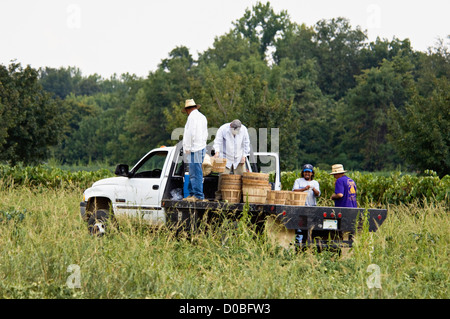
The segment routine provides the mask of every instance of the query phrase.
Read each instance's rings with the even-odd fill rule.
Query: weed
[[[166,227],[155,229],[133,224],[130,220],[117,218],[120,226],[112,235],[99,238],[91,236],[79,213],[79,190],[42,188],[40,193],[25,187],[1,189],[3,220],[0,224],[0,298],[223,298],[227,299],[258,298],[264,299],[301,298],[448,298],[449,272],[448,245],[450,241],[448,214],[444,203],[429,203],[422,207],[416,204],[390,206],[388,218],[376,233],[368,232],[363,220],[361,229],[355,236],[355,245],[346,259],[333,252],[323,251],[319,253],[311,249],[301,252],[291,251],[272,245],[264,234],[256,232],[250,216],[243,214],[237,224],[220,212],[208,212],[213,221],[207,228],[203,223],[191,237],[177,237],[176,232]],[[367,282],[369,265],[378,265],[381,288],[369,288]],[[80,288],[67,287],[67,278],[74,274],[68,271],[69,265],[79,265]]]

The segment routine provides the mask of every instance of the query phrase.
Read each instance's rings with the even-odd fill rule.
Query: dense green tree
[[[356,85],[355,76],[361,73],[361,60],[360,53],[365,41],[367,38],[366,34],[358,27],[352,28],[348,19],[340,17],[336,19],[326,20],[320,20],[315,27],[315,34],[313,38],[317,46],[316,52],[320,71],[319,73],[318,84],[324,94],[329,94],[337,100],[344,96],[348,89],[352,88]]]
[[[74,136],[75,134],[79,138],[79,133],[78,135],[82,121],[89,118],[94,119],[101,113],[101,110],[95,101],[93,97],[83,96],[77,96],[72,93],[66,97],[62,104],[60,111],[64,119],[65,124],[62,128],[63,137],[59,144],[53,148],[53,152],[52,156],[64,163],[74,163],[84,159],[88,160],[89,157],[83,156],[84,152],[74,148],[74,144],[78,143]],[[83,137],[80,143],[83,143],[87,137]]]
[[[277,37],[281,37],[289,27],[290,21],[288,14],[284,10],[279,13],[275,13],[269,2],[265,4],[259,2],[251,8],[252,10],[246,8],[244,15],[239,19],[233,23],[235,27],[235,31],[251,42],[258,45],[258,50],[262,58],[265,58],[268,48],[274,45]]]
[[[310,59],[304,60],[299,66],[295,61],[285,58],[278,65],[273,67],[272,74],[273,84],[276,85],[277,95],[281,98],[292,102],[294,114],[290,115],[296,117],[296,125],[286,132],[293,143],[291,150],[295,152],[295,156],[292,164],[300,168],[305,162],[316,164],[325,162],[335,155],[332,153],[333,145],[333,134],[335,118],[332,111],[334,108],[334,100],[324,96],[317,84],[318,69],[314,59]]]
[[[358,168],[369,170],[379,170],[398,164],[398,158],[394,149],[387,139],[389,129],[386,115],[390,107],[401,109],[410,98],[414,85],[411,71],[413,67],[407,58],[395,57],[392,62],[385,60],[380,67],[364,70],[362,75],[356,77],[358,85],[349,91],[341,105],[339,119],[344,131],[340,150],[348,154],[348,159],[358,164]]]
[[[433,91],[436,83],[435,79],[444,78],[450,79],[450,52],[448,47],[441,38],[434,47],[429,48],[427,53],[423,53],[419,54],[417,63],[416,78],[419,94],[423,96],[429,96]]]
[[[290,134],[298,118],[294,114],[292,100],[278,98],[277,91],[281,86],[274,83],[275,90],[269,86],[271,70],[263,60],[256,56],[252,56],[239,62],[232,60],[221,70],[216,65],[200,66],[197,71],[198,77],[191,80],[191,90],[186,93],[186,97],[193,97],[197,103],[202,105],[201,110],[208,119],[208,128],[218,128],[223,124],[237,118],[241,120],[244,125],[251,129],[255,129],[256,137],[253,141],[254,151],[261,150],[260,146],[269,151],[275,149],[281,152],[282,168],[292,168],[292,160],[296,155],[295,133]],[[174,103],[171,108],[166,110],[165,113],[168,123],[170,129],[183,128],[187,117],[180,112],[183,106],[184,100],[178,103]],[[278,145],[272,144],[272,129],[279,129],[279,140],[273,141]],[[265,140],[264,132],[260,133],[259,129],[267,129],[267,140]],[[215,136],[210,136],[211,143]]]
[[[135,75],[124,74],[119,78],[115,75],[108,79],[98,81],[101,92],[91,95],[76,95],[72,93],[65,98],[60,111],[66,120],[63,129],[64,135],[62,141],[53,150],[53,156],[64,163],[88,162],[88,160],[118,162],[127,154],[127,149],[128,144],[124,122],[125,115],[130,105],[135,98],[136,92],[142,85],[141,81]]]
[[[275,44],[274,61],[279,65],[283,59],[289,59],[294,61],[299,65],[305,62],[306,60],[317,59],[317,43],[315,43],[315,31],[313,27],[309,27],[304,24],[299,25],[294,23],[289,26],[286,30],[283,37],[276,39]]]
[[[198,63],[200,65],[206,65],[213,64],[220,68],[226,67],[230,61],[240,61],[243,59],[248,59],[251,55],[259,56],[258,45],[259,44],[250,42],[249,39],[244,37],[239,33],[238,33],[233,30],[226,34],[215,38],[212,49],[211,47],[199,54]]]
[[[179,103],[182,99],[184,92],[188,91],[190,83],[189,79],[194,62],[193,58],[186,47],[183,46],[174,48],[169,54],[169,58],[162,60],[156,71],[150,73],[147,79],[143,82],[143,86],[137,91],[134,101],[130,105],[125,117],[125,127],[126,133],[122,138],[128,137],[128,147],[131,153],[142,155],[150,149],[161,145],[170,140],[171,134],[171,130],[167,125],[164,115],[164,111],[175,103]],[[137,159],[134,155],[133,159]]]
[[[87,95],[89,96],[101,92],[100,81],[102,80],[101,76],[97,75],[98,74],[94,74],[92,75],[87,76],[89,77],[84,77],[77,83],[77,87],[75,88],[75,92],[79,95]]]
[[[441,174],[448,173],[448,122],[448,81],[450,76],[449,49],[442,39],[426,52],[414,51],[409,39],[378,39],[368,43],[366,35],[359,27],[353,28],[348,20],[342,17],[318,21],[313,27],[292,22],[286,11],[275,12],[269,2],[259,2],[244,11],[243,16],[232,23],[232,28],[226,33],[215,37],[213,44],[195,60],[185,46],[176,46],[146,78],[125,74],[104,79],[97,74],[83,76],[77,67],[41,68],[36,79],[36,72],[30,68],[23,69],[18,65],[0,68],[0,117],[4,124],[0,129],[0,160],[31,161],[31,153],[37,154],[34,158],[43,159],[48,155],[48,146],[60,141],[52,150],[55,157],[66,163],[101,161],[133,163],[151,148],[164,144],[173,146],[172,132],[182,132],[187,116],[181,112],[185,99],[193,98],[202,105],[201,111],[207,116],[210,129],[238,117],[248,128],[268,130],[267,151],[272,149],[271,129],[279,129],[278,147],[284,169],[298,168],[306,162],[327,166],[334,162],[342,162],[346,167],[370,170],[387,169],[407,164],[416,169],[433,168]],[[420,157],[425,154],[432,154],[433,159]]]
[[[92,95],[101,92],[102,88],[100,83],[104,80],[97,74],[90,75],[86,77],[82,76],[81,69],[74,67],[61,67],[57,69],[48,67],[39,69],[39,80],[45,91],[53,93],[57,97],[63,99],[67,96],[72,93],[76,95]]]
[[[408,39],[401,40],[395,37],[390,41],[386,39],[381,40],[378,36],[376,40],[371,42],[367,45],[361,48],[361,69],[369,69],[373,67],[379,67],[381,63],[385,60],[392,61],[395,57],[400,56],[407,57],[413,62],[417,55],[413,49],[410,40]]]
[[[125,119],[125,129],[129,138],[128,150],[130,153],[142,155],[150,149],[158,146],[166,140],[168,135],[166,131],[163,127],[164,123],[162,120],[162,112],[163,108],[157,104],[153,104],[148,98],[147,93],[145,88],[141,88],[137,93],[134,100],[131,104]],[[130,160],[137,158],[134,155]]]
[[[434,89],[430,95],[426,97],[420,95],[416,92],[403,110],[392,107],[390,111],[391,125],[391,131],[390,140],[406,163],[410,164],[413,168],[423,171],[429,169],[436,171],[442,177],[447,174],[450,174],[450,83],[447,77],[434,78],[433,85]]]
[[[48,92],[54,93],[58,97],[61,99],[65,99],[68,95],[77,93],[75,88],[77,83],[81,78],[81,71],[77,68],[72,67],[55,69],[55,68],[46,67],[39,70],[39,80],[44,89]]]
[[[127,159],[130,149],[123,150],[126,152],[120,152],[126,144],[122,144],[120,137],[123,132],[123,116],[118,108],[112,108],[98,114],[97,116],[84,118],[80,123],[79,127],[70,137],[67,141],[67,147],[65,148],[66,158],[71,159],[72,163],[95,161],[107,162],[111,164],[116,164]]]
[[[276,50],[274,54],[274,59],[278,64],[285,58],[293,59],[299,65],[310,59],[315,59],[317,64],[318,72],[316,81],[319,87],[325,95],[329,95],[335,99],[338,100],[345,95],[346,91],[356,85],[354,76],[360,74],[362,67],[362,61],[361,51],[365,46],[366,34],[358,27],[352,28],[348,19],[339,16],[339,18],[327,20],[320,20],[312,28],[305,25],[290,24],[284,33],[284,36],[275,42]]]
[[[51,146],[56,145],[60,138],[63,119],[60,112],[60,103],[51,98],[50,94],[44,91],[38,80],[38,71],[29,66],[22,68],[20,64],[13,63],[7,68],[0,64],[0,119],[3,124],[0,130],[0,160],[8,161],[13,165],[20,162],[26,164],[37,163],[47,158]]]

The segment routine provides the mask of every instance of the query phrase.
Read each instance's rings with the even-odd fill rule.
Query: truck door
[[[150,153],[135,166],[131,172],[127,189],[126,208],[126,214],[136,217],[141,217],[148,223],[157,225],[165,223],[165,214],[160,204],[167,178],[164,173],[167,168],[168,151],[164,150],[160,150]]]

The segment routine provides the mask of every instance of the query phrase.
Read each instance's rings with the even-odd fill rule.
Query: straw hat
[[[183,113],[186,113],[186,108],[194,106],[196,106],[198,110],[201,106],[201,105],[194,103],[196,102],[192,99],[187,99],[185,102],[185,106],[182,110]]]
[[[336,165],[332,165],[332,172],[329,174],[332,175],[339,174],[347,172],[346,169],[345,171],[342,164],[334,164]]]

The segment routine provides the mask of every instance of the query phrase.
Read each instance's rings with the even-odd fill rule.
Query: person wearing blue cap
[[[317,206],[316,197],[320,196],[320,186],[318,181],[314,180],[314,167],[310,164],[305,164],[302,169],[301,178],[296,179],[292,190],[295,191],[308,192],[307,196],[305,206]],[[301,229],[296,229],[295,233],[296,235],[295,239],[297,243],[302,243],[303,237]]]
[[[301,174],[301,178],[296,179],[292,190],[297,191],[308,192],[305,205],[308,206],[317,206],[316,198],[321,194],[320,190],[320,186],[318,181],[314,180],[314,167],[310,164],[304,164]]]

